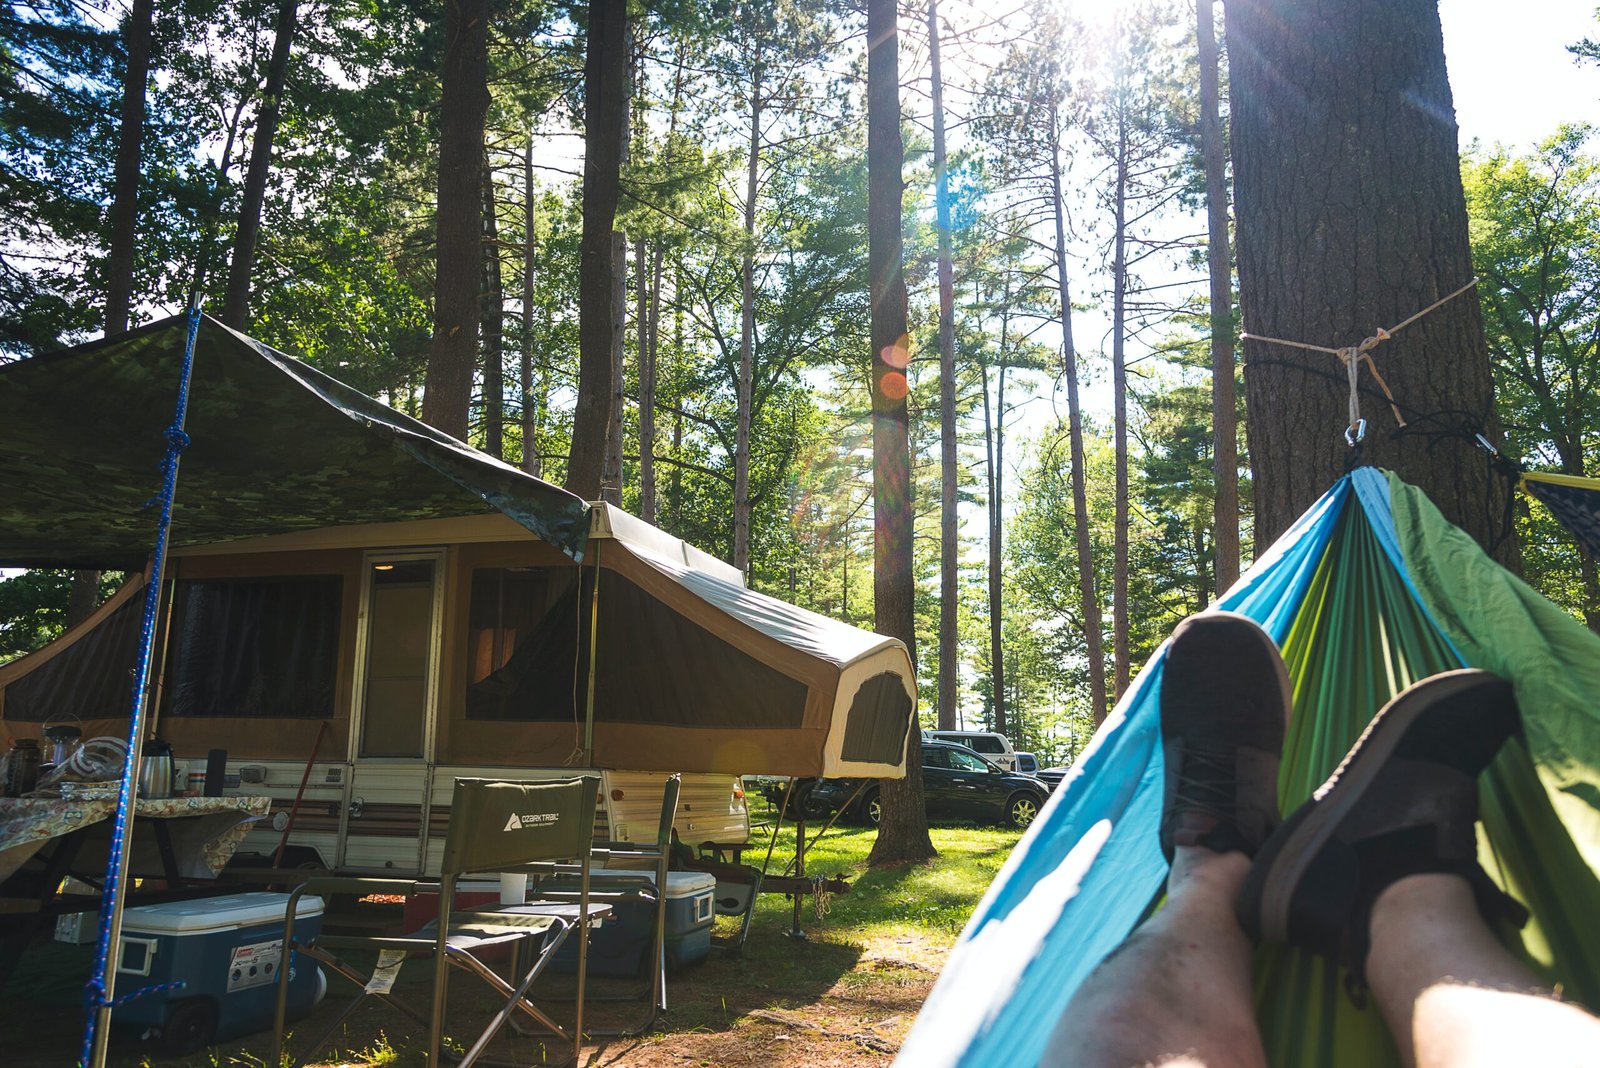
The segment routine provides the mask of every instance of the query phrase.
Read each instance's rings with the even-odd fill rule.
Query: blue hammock
[[[1523,934],[1505,937],[1525,959],[1584,1000],[1600,997],[1600,937],[1590,931],[1600,898],[1600,773],[1587,755],[1600,755],[1600,640],[1493,563],[1460,531],[1446,523],[1418,491],[1384,472],[1364,467],[1343,478],[1267,551],[1214,608],[1241,613],[1259,622],[1285,651],[1296,686],[1296,713],[1285,752],[1285,783],[1296,767],[1297,786],[1283,789],[1285,805],[1298,803],[1328,772],[1381,702],[1417,677],[1466,664],[1496,671],[1516,683],[1527,734],[1485,779],[1486,868],[1534,910],[1535,920]],[[901,1052],[900,1062],[917,1066],[1029,1066],[1037,1064],[1057,1019],[1085,977],[1137,924],[1162,893],[1167,869],[1157,844],[1163,774],[1157,701],[1165,646],[1144,668],[1013,853],[970,920]],[[1360,1011],[1341,995],[1337,971],[1330,961],[1264,946],[1257,959],[1257,1001],[1269,1057],[1278,1066],[1398,1063],[1374,1011]],[[1354,707],[1318,723],[1330,692]]]

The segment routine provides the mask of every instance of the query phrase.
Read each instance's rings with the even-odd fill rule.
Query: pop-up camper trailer
[[[677,829],[691,845],[745,833],[739,774],[899,777],[916,694],[905,646],[745,589],[737,570],[618,509],[584,501],[474,450],[222,325],[201,319],[161,620],[153,732],[172,744],[180,764],[199,772],[210,750],[227,749],[227,791],[271,794],[280,828],[313,750],[317,753],[290,843],[333,868],[403,872],[436,869],[454,777],[576,765],[605,768],[612,835],[650,837],[659,796],[643,773],[687,773]],[[143,505],[157,483],[185,337],[183,320],[166,320],[121,337],[0,367],[0,565],[129,569],[135,577],[88,620],[41,651],[0,668],[0,731],[31,736],[58,713],[83,720],[85,735],[125,732],[143,579],[156,519]],[[264,827],[244,847],[272,851],[279,835]]]

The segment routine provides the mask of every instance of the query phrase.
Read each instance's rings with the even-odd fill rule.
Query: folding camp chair
[[[610,1037],[634,1037],[648,1032],[659,1013],[666,1010],[665,972],[666,893],[673,829],[681,788],[681,777],[675,773],[666,780],[655,845],[617,841],[596,841],[592,855],[608,867],[594,870],[590,900],[615,905],[631,899],[641,891],[649,895],[655,904],[650,949],[651,982],[643,989],[617,994],[598,994],[588,998],[592,1001],[629,1002],[648,994],[650,1007],[648,1015],[638,1023],[629,1026],[589,1029],[588,1035]],[[562,879],[540,889],[540,896],[552,900],[572,899],[569,881]],[[641,862],[649,862],[648,874],[638,869]],[[576,874],[576,869],[565,869],[564,875]],[[609,870],[609,865],[618,865],[621,870]]]
[[[629,1037],[645,1033],[654,1022],[658,1014],[666,1009],[666,959],[665,944],[668,878],[673,828],[681,790],[681,777],[673,773],[665,783],[655,847],[640,843],[606,842],[596,843],[595,856],[603,859],[607,867],[620,864],[629,866],[640,861],[654,862],[653,876],[648,882],[655,901],[655,914],[652,926],[650,1004],[649,1014],[640,1024],[620,1029],[595,1030],[591,1033],[613,1037]],[[644,881],[632,876],[619,876],[603,869],[596,876],[594,896],[597,901],[617,901],[621,893]],[[625,995],[627,1001],[638,995]]]
[[[475,973],[507,1000],[459,1063],[470,1066],[518,1010],[571,1048],[576,1061],[582,1040],[588,925],[610,913],[609,905],[590,902],[590,861],[599,780],[597,775],[542,782],[456,779],[439,883],[364,877],[315,877],[293,890],[286,910],[285,945],[340,973],[362,990],[302,1055],[306,1060],[332,1037],[360,1004],[378,997],[429,1026],[428,1065],[439,1066],[449,972],[454,967]],[[408,937],[323,935],[298,943],[293,935],[294,905],[302,893],[409,894],[438,891],[442,918]],[[450,912],[460,875],[526,870],[545,862],[577,859],[578,892],[563,899]],[[530,1001],[526,994],[570,933],[578,936],[577,988],[572,1029],[564,1029]],[[434,958],[432,1012],[426,1017],[389,994],[400,965],[409,956]],[[521,973],[514,986],[476,956],[485,947],[509,945],[524,951],[513,955]],[[282,1064],[283,1028],[290,968],[280,971],[273,1066]],[[379,958],[370,975],[364,975],[335,952],[376,949]]]

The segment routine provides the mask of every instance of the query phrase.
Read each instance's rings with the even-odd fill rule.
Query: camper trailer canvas
[[[190,414],[156,643],[152,732],[173,745],[178,764],[198,773],[213,750],[227,750],[223,789],[273,796],[274,810],[244,848],[275,851],[303,775],[306,783],[284,859],[350,870],[435,871],[456,776],[552,774],[578,765],[606,769],[601,815],[613,837],[651,837],[664,775],[686,774],[676,831],[684,843],[741,844],[749,833],[738,775],[899,776],[916,695],[905,646],[746,589],[737,570],[615,507],[587,503],[445,436],[207,318],[198,329]],[[173,319],[116,339],[0,368],[0,468],[11,472],[0,510],[0,565],[126,567],[130,581],[89,619],[44,649],[0,669],[0,722],[9,736],[36,736],[43,721],[62,713],[83,720],[85,735],[125,733],[152,520],[141,507],[155,480],[185,332]]]

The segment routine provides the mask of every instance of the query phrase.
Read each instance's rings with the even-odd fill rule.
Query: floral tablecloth
[[[252,825],[269,811],[270,798],[255,796],[137,799],[128,870],[135,874],[161,875],[162,871],[157,845],[148,828],[139,826],[148,818],[172,821],[168,827],[179,874],[191,878],[212,878],[222,869]],[[74,864],[80,870],[102,870],[116,804],[116,798],[0,798],[0,884],[51,840],[97,824]]]

